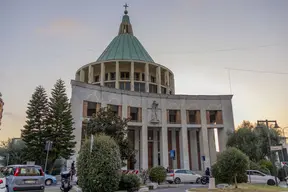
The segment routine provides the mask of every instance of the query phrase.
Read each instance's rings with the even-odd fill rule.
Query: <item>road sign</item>
[[[170,150],[170,158],[174,160],[175,158],[175,150]]]
[[[202,161],[205,161],[206,160],[205,156],[202,156]]]
[[[50,151],[52,148],[53,142],[51,141],[46,141],[45,147],[45,151]]]
[[[282,150],[282,145],[277,145],[279,146],[270,146],[270,150],[273,151],[277,151]]]
[[[27,161],[26,164],[29,165],[35,165],[35,161]]]

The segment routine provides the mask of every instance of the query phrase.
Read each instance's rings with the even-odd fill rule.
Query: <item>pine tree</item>
[[[25,158],[28,161],[35,161],[36,164],[43,165],[45,160],[45,150],[46,134],[47,122],[48,106],[48,102],[47,95],[45,90],[42,86],[38,86],[33,94],[31,99],[28,104],[28,107],[26,113],[27,114],[26,119],[27,117],[26,123],[21,131],[21,135],[22,139],[25,143],[26,146],[24,150]]]
[[[66,94],[66,90],[65,85],[63,80],[59,79],[54,86],[51,93],[51,97],[49,102],[48,129],[47,135],[49,135],[49,140],[53,142],[52,148],[49,154],[49,158],[50,170],[52,169],[51,165],[53,165],[56,159],[61,158],[68,159],[74,153],[74,149],[76,142],[73,141],[75,137],[73,134],[73,118],[71,112],[71,105],[68,98]]]

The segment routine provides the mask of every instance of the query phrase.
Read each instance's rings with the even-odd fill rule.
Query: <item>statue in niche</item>
[[[154,123],[159,123],[158,115],[157,114],[158,106],[159,104],[155,101],[153,101],[151,110],[152,112],[151,117],[151,121],[149,122]]]

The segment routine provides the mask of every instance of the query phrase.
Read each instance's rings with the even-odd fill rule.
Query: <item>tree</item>
[[[235,147],[237,148],[246,154],[250,159],[251,160],[255,162],[258,162],[268,156],[268,152],[269,147],[268,140],[268,132],[269,132],[271,140],[272,145],[276,145],[279,143],[280,139],[280,134],[274,129],[269,129],[265,126],[262,125],[261,128],[255,128],[253,124],[251,122],[247,121],[243,121],[243,122],[238,128],[235,132],[229,134],[228,140],[226,145],[228,146],[226,147]]]
[[[88,136],[92,134],[92,135],[100,133],[104,133],[112,137],[120,147],[120,152],[123,166],[125,165],[124,161],[130,159],[131,159],[135,162],[136,162],[135,157],[135,152],[136,152],[133,148],[133,147],[129,141],[127,135],[128,131],[127,128],[127,124],[129,121],[129,119],[123,119],[117,115],[109,108],[101,108],[99,112],[96,114],[94,114],[92,118],[88,121],[87,128],[87,134]]]
[[[74,149],[76,142],[73,141],[75,137],[73,134],[73,118],[71,112],[71,105],[68,98],[66,94],[66,90],[65,85],[63,80],[59,79],[54,86],[51,93],[51,97],[48,106],[49,106],[48,121],[47,119],[48,125],[46,133],[46,141],[52,141],[53,143],[51,151],[49,153],[49,169],[51,173],[54,163],[56,159],[61,158],[68,159],[74,153]]]
[[[119,147],[112,137],[103,134],[95,135],[94,143],[93,141],[92,146],[92,152],[91,149],[91,141],[87,140],[83,145],[80,151],[79,156],[77,160],[77,173],[79,186],[81,187],[83,192],[113,192],[118,189],[121,176],[121,161]]]
[[[0,144],[0,155],[2,158],[1,160],[0,158],[0,163],[1,165],[14,164],[21,164],[25,163],[25,155],[23,150],[25,146],[24,142],[20,141],[18,142],[20,143],[14,143],[12,139],[8,139],[8,141],[4,142],[3,140]]]
[[[48,102],[47,95],[45,90],[42,86],[38,86],[33,94],[31,99],[28,104],[28,107],[26,113],[27,117],[26,123],[21,131],[21,137],[24,142],[26,146],[24,150],[26,160],[31,161],[35,161],[35,163],[40,165],[44,165],[45,157],[46,154],[44,150],[45,148],[45,144],[47,124],[48,106]]]
[[[219,155],[218,156],[217,161],[212,167],[212,174],[215,178],[217,182],[221,182],[230,183],[228,184],[234,183],[236,188],[238,187],[237,183],[240,181],[241,183],[245,178],[247,182],[247,179],[246,172],[249,168],[249,157],[239,150],[235,148],[228,148],[228,149],[224,151]]]

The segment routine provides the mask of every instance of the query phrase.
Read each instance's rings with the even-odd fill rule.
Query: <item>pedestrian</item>
[[[169,167],[167,167],[166,170],[167,173],[171,172],[170,171]]]
[[[207,184],[209,181],[210,175],[211,175],[209,167],[207,167],[205,173],[206,178],[207,180]]]

